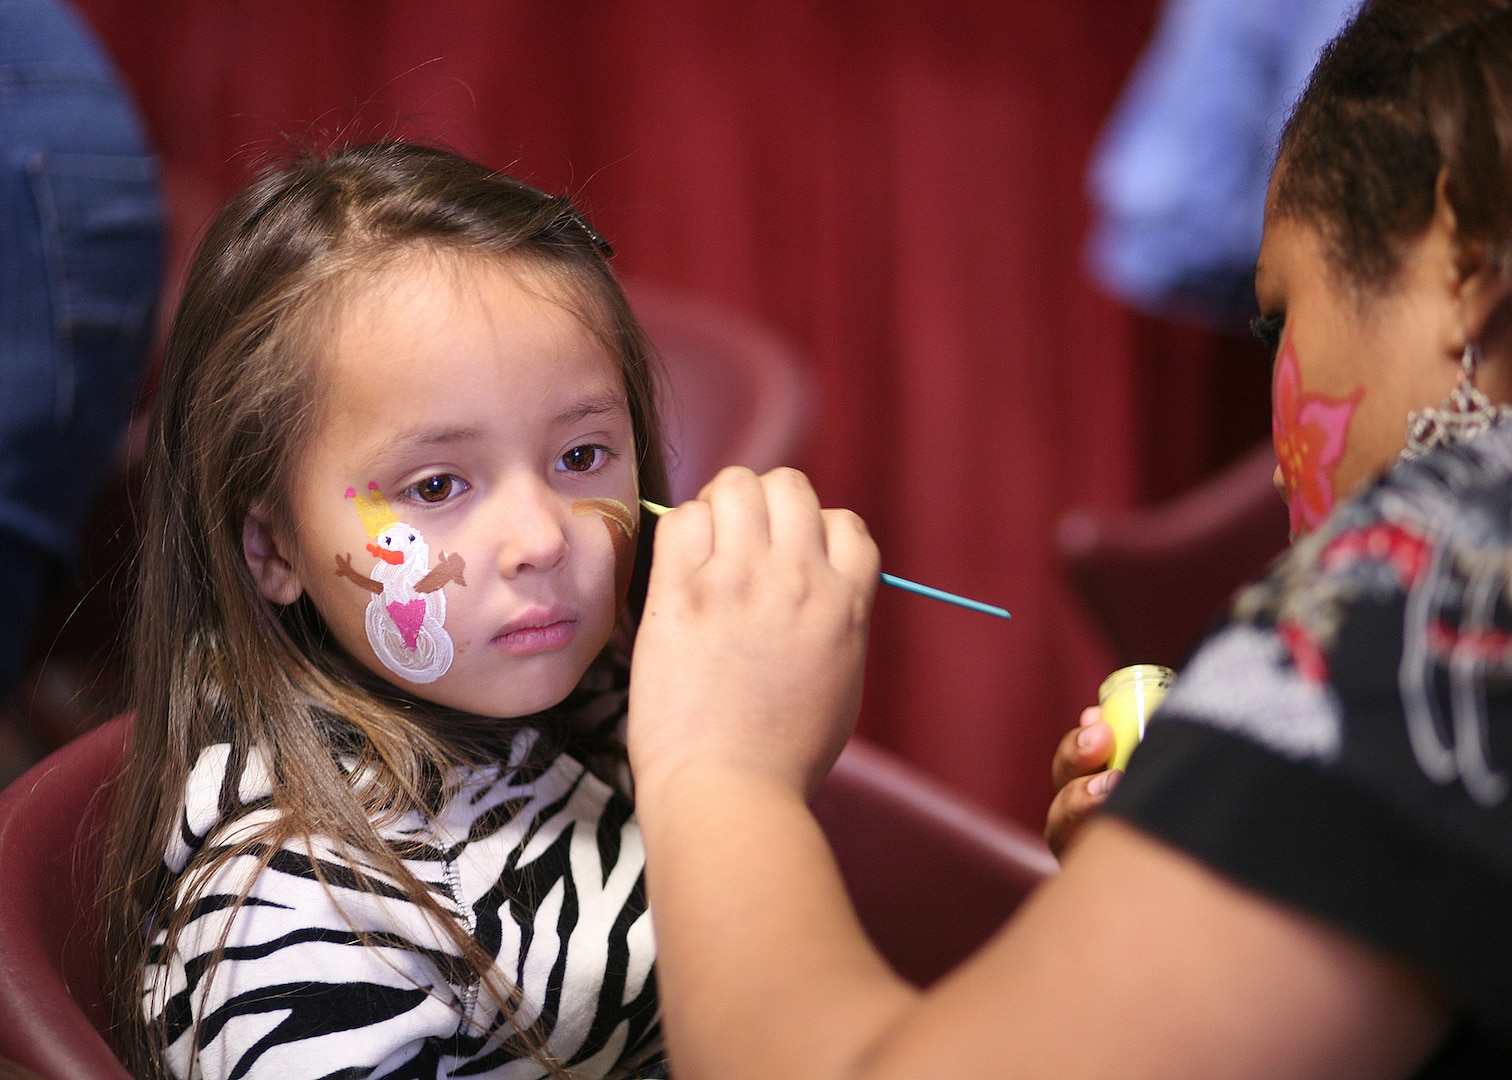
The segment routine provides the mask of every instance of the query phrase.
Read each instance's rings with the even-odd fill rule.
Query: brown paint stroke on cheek
[[[610,497],[593,497],[574,501],[571,505],[572,514],[579,516],[598,513],[604,522],[609,533],[615,557],[615,576],[616,598],[622,604],[626,597],[633,567],[639,518],[625,503]]]

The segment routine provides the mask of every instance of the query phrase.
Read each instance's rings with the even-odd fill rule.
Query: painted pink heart
[[[418,598],[407,602],[392,601],[387,604],[387,610],[402,635],[406,649],[414,652],[425,613],[425,599]]]

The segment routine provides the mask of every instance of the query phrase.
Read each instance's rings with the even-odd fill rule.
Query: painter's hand
[[[1059,857],[1074,838],[1084,821],[1103,804],[1122,773],[1105,769],[1114,749],[1114,735],[1110,726],[1102,721],[1100,708],[1093,706],[1082,711],[1078,727],[1068,732],[1059,743],[1052,764],[1052,780],[1057,790],[1047,815],[1045,838],[1052,851]]]
[[[848,511],[822,510],[805,476],[784,468],[759,477],[746,469],[726,468],[693,500],[664,515],[658,523],[648,594],[634,649],[630,695],[629,749],[638,792],[685,768],[738,770],[810,794],[825,775],[849,734],[858,711],[869,617],[879,570],[877,549],[860,519]]]

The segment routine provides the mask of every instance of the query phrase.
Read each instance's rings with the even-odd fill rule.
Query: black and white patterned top
[[[1399,464],[1294,546],[1266,577],[1240,594],[1232,614],[1198,649],[1153,719],[1108,809],[1248,887],[1315,915],[1406,961],[1446,991],[1460,1011],[1461,1025],[1421,1077],[1512,1075],[1512,661],[1512,425],[1503,425],[1468,443]]]
[[[227,862],[204,889],[171,954],[156,950],[144,975],[144,1009],[149,1019],[167,1016],[167,1064],[178,1078],[332,1078],[469,1076],[516,1080],[546,1076],[485,990],[462,974],[454,946],[419,908],[380,873],[353,865],[318,837],[285,845],[259,873],[256,850]],[[521,993],[515,1016],[522,1025],[537,1021],[556,1060],[579,1077],[664,1077],[653,970],[655,947],[644,895],[642,840],[628,800],[565,753],[543,767],[529,764],[535,733],[517,735],[508,762],[468,769],[450,778],[446,803],[432,819],[413,813],[380,830],[409,868],[497,962]],[[274,816],[267,765],[256,753],[228,783],[229,745],[203,750],[187,787],[181,834],[165,857],[181,897],[212,850],[252,836]],[[225,936],[225,958],[207,972],[207,960]],[[248,899],[238,908],[232,901],[250,884]],[[315,879],[317,861],[327,884]]]

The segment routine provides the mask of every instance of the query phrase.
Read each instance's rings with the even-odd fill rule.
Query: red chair
[[[899,973],[920,987],[929,984],[971,954],[1006,920],[1031,889],[1058,866],[1041,839],[1019,826],[993,816],[892,755],[861,739],[852,739],[816,797],[813,808],[831,844],[859,916],[873,942]]]
[[[96,878],[97,836],[129,726],[123,716],[94,729],[62,747],[0,792],[0,993],[0,1057],[50,1080],[131,1080],[100,1033],[106,1020],[96,975],[94,901]]]
[[[743,465],[759,472],[794,463],[810,423],[812,393],[801,359],[766,326],[746,315],[662,286],[635,282],[625,284],[628,297],[663,362],[665,384],[660,388],[665,442],[668,447],[673,499],[679,502],[691,497],[725,465]]]
[[[1062,517],[1058,537],[1062,563],[1090,615],[1102,631],[1119,664],[1158,663],[1177,668],[1239,587],[1256,577],[1288,543],[1287,510],[1271,482],[1276,460],[1269,444],[1259,446],[1211,480],[1189,492],[1155,506],[1120,512],[1075,510]]]
[[[0,1056],[0,1080],[47,1080],[38,1074]]]

